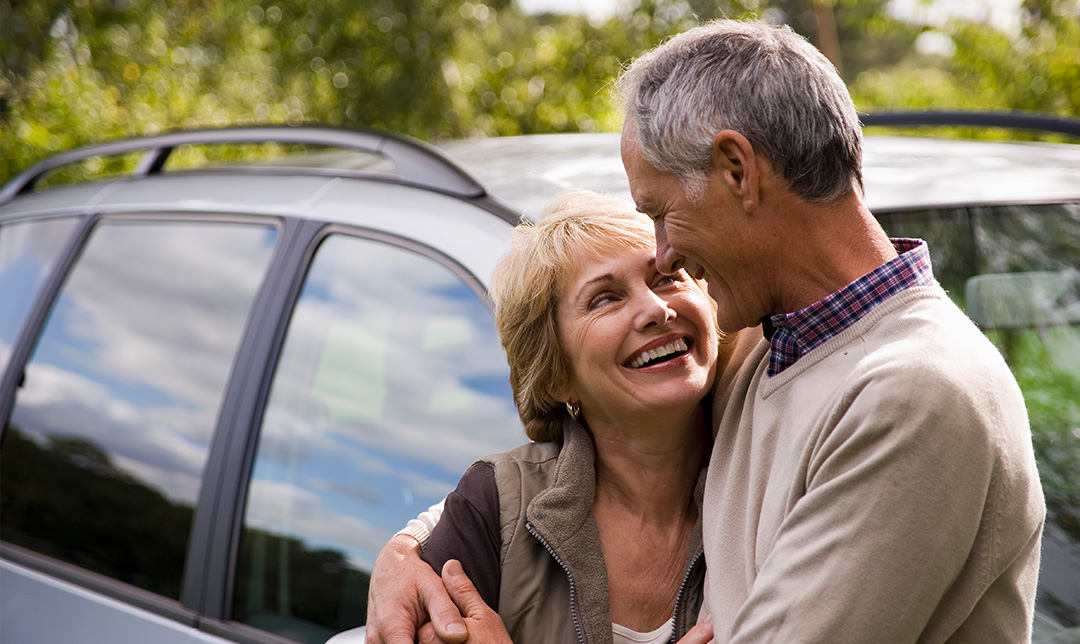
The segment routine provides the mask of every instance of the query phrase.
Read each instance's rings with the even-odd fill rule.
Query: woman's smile
[[[649,413],[696,407],[712,381],[717,348],[712,303],[699,284],[682,271],[668,275],[657,270],[653,248],[625,249],[596,256],[585,253],[576,264],[578,268],[563,287],[557,313],[560,339],[565,355],[570,357],[572,385],[568,398],[579,403],[589,422],[621,416],[631,418]]]
[[[667,342],[663,339],[652,342],[647,346],[638,352],[624,365],[632,369],[644,369],[668,363],[686,355],[693,346],[693,339],[688,337],[680,337]]]

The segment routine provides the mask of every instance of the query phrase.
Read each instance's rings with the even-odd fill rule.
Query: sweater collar
[[[839,290],[800,310],[791,313],[768,316],[762,320],[763,335],[770,343],[770,360],[767,374],[772,378],[794,364],[803,356],[851,326],[890,297],[915,286],[927,286],[934,281],[927,244],[922,240],[898,238],[890,239],[899,255]]]

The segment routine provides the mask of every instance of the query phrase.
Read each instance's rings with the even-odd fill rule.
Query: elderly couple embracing
[[[1030,641],[1044,508],[1021,391],[999,354],[934,280],[924,241],[888,238],[861,200],[861,132],[854,105],[834,68],[816,49],[788,29],[755,22],[718,21],[685,32],[635,61],[618,82],[625,109],[621,151],[636,209],[608,197],[580,191],[559,196],[535,224],[520,226],[491,288],[498,329],[511,366],[511,385],[531,444],[476,461],[446,500],[393,538],[376,562],[369,599],[368,642],[591,643],[1009,643]]]

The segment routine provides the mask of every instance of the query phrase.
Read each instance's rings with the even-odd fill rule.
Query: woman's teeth
[[[666,345],[642,352],[628,363],[628,367],[636,369],[661,358],[669,357],[673,354],[677,354],[685,353],[688,349],[685,339],[680,338]]]

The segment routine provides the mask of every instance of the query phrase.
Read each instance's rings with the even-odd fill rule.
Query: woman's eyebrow
[[[614,281],[616,277],[614,273],[608,272],[592,278],[586,281],[577,292],[575,296],[580,297],[582,293],[589,289],[591,287],[599,283]],[[650,270],[655,268],[656,264],[655,256],[650,256],[647,261],[647,265]]]
[[[613,281],[615,278],[614,274],[609,272],[592,278],[585,282],[577,292],[577,296],[580,297],[582,293],[589,289],[591,287],[598,283]]]

